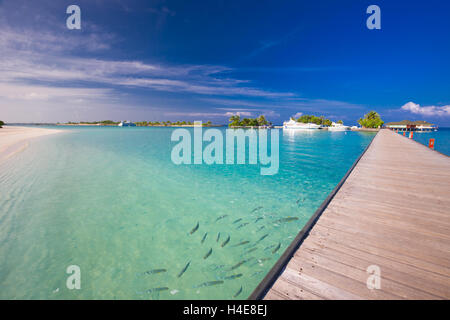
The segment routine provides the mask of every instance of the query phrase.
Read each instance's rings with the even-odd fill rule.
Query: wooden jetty
[[[450,299],[450,158],[389,130],[380,130],[369,147],[296,238],[277,263],[249,298],[256,299]],[[379,287],[374,279],[377,267],[379,272]]]

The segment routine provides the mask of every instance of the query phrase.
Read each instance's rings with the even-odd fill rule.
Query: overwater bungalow
[[[431,124],[425,121],[416,121],[402,120],[404,121],[396,122],[392,122],[385,124],[386,128],[393,130],[406,131],[436,131],[437,127],[433,124]]]

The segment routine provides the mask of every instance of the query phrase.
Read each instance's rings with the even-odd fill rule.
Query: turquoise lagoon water
[[[434,138],[435,140],[435,150],[447,155],[450,156],[450,128],[439,128],[438,131],[426,132],[414,132],[413,139],[427,146],[429,142],[429,139]]]
[[[0,166],[0,299],[242,299],[248,297],[310,217],[374,137],[373,133],[351,132],[280,132],[280,168],[277,175],[261,176],[259,165],[174,165],[169,157],[175,143],[170,141],[172,128],[62,127],[63,133],[34,139],[27,148]],[[70,290],[66,288],[67,268],[72,264],[81,268],[81,290]],[[276,221],[287,217],[299,218],[289,222]],[[166,269],[164,273],[145,273],[155,269]],[[177,277],[189,261],[189,266],[183,275]],[[229,235],[231,239],[227,245],[221,246]],[[198,223],[198,231],[189,234]],[[250,241],[240,247],[235,244]],[[243,274],[233,279],[225,277]],[[213,281],[213,285],[201,285]],[[211,248],[213,252],[205,259]]]

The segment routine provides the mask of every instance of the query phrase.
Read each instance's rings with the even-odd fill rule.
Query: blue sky
[[[323,115],[352,125],[369,110],[377,110],[385,121],[408,119],[414,120],[425,119],[442,126],[450,126],[450,4],[446,1],[218,1],[146,1],[104,0],[40,1],[2,0],[0,7],[0,118],[9,122],[44,122],[98,120],[199,120],[226,123],[229,116],[236,113],[246,117],[264,115],[274,123],[281,123],[297,113]],[[66,26],[66,7],[72,4],[80,5],[82,18],[81,30],[68,30]],[[366,25],[366,7],[376,3],[381,9],[381,30],[367,30]]]

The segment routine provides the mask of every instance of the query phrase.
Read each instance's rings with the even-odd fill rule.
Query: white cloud
[[[428,116],[450,116],[450,105],[440,106],[420,106],[420,105],[413,102],[409,102],[407,103],[401,107],[401,111],[402,110],[408,111],[412,113],[417,114]]]
[[[304,114],[302,112],[298,112],[292,117],[297,118],[298,118],[302,116]]]
[[[0,109],[6,120],[21,121],[25,116],[32,121],[61,120],[88,120],[91,116],[113,118],[108,116],[110,111],[119,117],[129,109],[135,114],[146,114],[155,110],[160,115],[174,107],[173,101],[186,98],[187,93],[200,101],[211,100],[202,108],[209,108],[221,105],[235,108],[216,108],[210,113],[190,108],[191,113],[175,112],[170,115],[214,116],[226,117],[234,113],[247,117],[263,114],[272,117],[281,116],[273,110],[289,109],[289,113],[298,111],[340,109],[359,107],[344,102],[301,98],[295,93],[273,91],[253,85],[250,80],[233,78],[229,67],[217,65],[199,65],[161,64],[154,62],[121,59],[117,43],[125,40],[88,20],[83,20],[83,32],[69,32],[56,14],[57,7],[52,0],[31,10],[25,10],[29,5],[27,0],[0,0]],[[157,15],[169,17],[176,14],[165,7],[153,11]],[[190,97],[176,107],[188,108]],[[108,56],[110,48],[116,59],[98,58]],[[180,95],[159,94],[155,92],[184,93]],[[264,49],[277,43],[264,43]]]
[[[91,87],[95,84],[99,86],[110,85],[121,87],[136,87],[169,92],[182,92],[213,96],[221,95],[228,96],[242,96],[268,98],[292,97],[296,95],[288,92],[276,92],[243,85],[247,80],[227,78],[223,77],[224,72],[230,72],[230,68],[224,66],[204,65],[165,65],[144,63],[140,61],[95,59],[88,57],[75,57],[76,52],[90,52],[109,48],[113,42],[114,36],[104,36],[104,34],[91,33],[83,36],[78,36],[61,32],[55,32],[40,30],[38,35],[35,30],[14,28],[0,25],[0,81],[29,84],[31,82],[46,82],[47,86],[70,86],[69,82],[77,81],[83,85]]]
[[[253,115],[251,112],[243,111],[239,111],[237,112],[227,112],[226,111],[225,116],[230,117],[236,115],[240,116],[249,117]]]
[[[203,118],[221,117],[225,117],[226,116],[224,113],[206,112],[164,112],[164,115],[167,116],[172,116],[193,117],[197,117],[199,121]]]
[[[110,89],[82,88],[73,88],[64,87],[60,88],[56,87],[51,87],[32,85],[14,84],[0,83],[0,98],[15,100],[49,100],[62,98],[66,99],[70,99],[73,101],[80,101],[80,99],[98,99],[100,98],[109,99]]]

